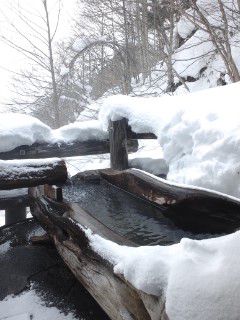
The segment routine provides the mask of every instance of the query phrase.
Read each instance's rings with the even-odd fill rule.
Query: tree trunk
[[[47,4],[47,0],[44,0],[43,2],[46,18],[47,29],[48,37],[48,46],[49,54],[50,70],[52,81],[52,101],[54,110],[55,120],[56,127],[60,127],[61,125],[59,107],[59,100],[57,90],[56,78],[55,76],[54,61],[52,47],[51,29],[50,26],[48,9]]]

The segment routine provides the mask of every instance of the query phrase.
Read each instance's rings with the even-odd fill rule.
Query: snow
[[[9,241],[7,241],[1,244],[0,245],[0,255],[5,254],[11,247],[11,242]]]
[[[196,29],[195,25],[191,22],[185,17],[183,16],[179,21],[177,24],[177,30],[179,35],[184,39],[191,35],[192,32]]]
[[[89,37],[83,36],[84,37],[77,38],[73,44],[72,48],[73,48],[74,51],[79,52],[80,52],[90,45],[95,43],[103,41],[107,41],[107,40],[106,36],[93,37]]]
[[[60,75],[63,77],[68,75],[69,73],[69,68],[64,65],[62,65],[60,71]]]
[[[173,67],[182,77],[186,78],[189,76],[194,78],[198,78],[200,72],[203,68],[207,66],[213,54],[215,55],[214,47],[207,32],[199,30],[177,50],[173,56],[173,60],[174,62]]]
[[[58,141],[63,141],[67,143],[71,142],[75,140],[79,141],[96,140],[103,140],[108,138],[107,131],[103,131],[100,122],[96,120],[90,120],[83,122],[77,121],[68,125],[61,127],[58,129],[54,130],[54,133],[57,138]]]
[[[203,240],[182,239],[180,243],[169,246],[146,246],[135,248],[131,247],[121,246],[92,233],[90,230],[85,230],[86,234],[90,240],[90,244],[94,251],[113,265],[115,274],[120,274],[136,288],[150,294],[158,296],[164,294],[166,301],[166,312],[170,320],[200,320],[204,319],[213,320],[235,320],[239,318],[240,310],[239,300],[240,296],[240,291],[239,268],[240,258],[238,253],[240,248],[240,232],[218,238]]]
[[[14,149],[19,146],[24,145],[31,145],[36,142],[51,142],[52,138],[52,132],[50,128],[37,119],[28,115],[23,114],[9,113],[1,113],[0,118],[0,152],[6,152]]]
[[[14,113],[2,113],[0,119],[0,152],[5,152],[10,151],[20,146],[27,145],[29,146],[35,143],[70,143],[74,141],[87,141],[92,139],[97,140],[102,140],[107,138],[107,133],[102,130],[99,122],[92,120],[82,122],[78,121],[54,130],[44,124],[39,120],[33,117],[32,116]]]
[[[4,225],[5,225],[5,210],[0,210],[0,227]]]
[[[129,167],[131,168],[135,168],[143,170],[146,172],[156,175],[167,175],[167,174],[169,170],[168,166],[166,162],[163,158],[163,154],[162,149],[159,144],[158,141],[154,140],[138,140],[139,146],[139,148],[137,152],[130,154],[129,155]]]
[[[162,149],[156,140],[139,140],[139,148],[137,152],[129,154],[129,167],[143,170],[148,173],[158,175],[167,174],[168,170],[168,167],[163,157]],[[64,158],[66,163],[69,176],[71,177],[77,174],[77,173],[89,170],[95,170],[109,168],[110,166],[110,154],[103,154],[101,155],[79,156],[74,157],[70,157]]]
[[[93,156],[95,155],[85,156],[80,156],[64,158],[65,161],[67,166],[68,174],[71,177],[77,174],[77,173],[89,170],[95,170],[109,168],[110,166],[110,158],[109,154],[102,154],[104,155],[99,155]]]
[[[236,197],[240,197],[240,169],[239,160],[240,112],[237,104],[239,93],[240,83],[235,83],[230,85],[183,95],[173,96],[164,96],[157,98],[145,98],[121,96],[119,95],[106,98],[102,105],[99,115],[99,118],[105,129],[107,127],[109,119],[113,120],[117,120],[123,117],[127,118],[132,128],[135,132],[152,132],[157,135],[160,144],[163,150],[163,156],[169,167],[168,179],[176,182],[198,186],[216,190]]]
[[[51,166],[55,164],[61,160],[58,158],[50,158],[48,159],[40,159],[14,160],[10,160],[4,161],[6,160],[0,160],[0,171],[2,175],[10,176],[16,174],[25,172],[26,173],[40,170],[38,166],[43,164],[46,169],[51,168]],[[17,191],[13,191],[9,193],[16,194]],[[7,192],[3,191],[2,194],[6,193]],[[21,192],[24,192],[24,188],[23,191]]]
[[[3,301],[0,301],[0,319],[13,320],[23,320],[27,319],[42,320],[42,319],[47,320],[76,320],[76,318],[71,312],[66,315],[62,313],[55,307],[47,307],[44,302],[35,291],[32,289],[16,296],[10,296],[6,297]]]

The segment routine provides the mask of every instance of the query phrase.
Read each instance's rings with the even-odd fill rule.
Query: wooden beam
[[[61,158],[65,157],[78,156],[93,155],[109,153],[110,149],[109,140],[90,140],[88,141],[83,141],[81,142],[77,141],[70,143],[52,144],[36,143],[30,146],[22,146],[18,147],[11,151],[5,152],[0,153],[0,159],[4,160],[19,159],[35,159],[57,157]],[[128,142],[128,152],[136,152],[138,149],[138,144],[137,140],[132,140]]]
[[[111,168],[114,169],[120,170],[124,170],[128,168],[128,159],[127,138],[127,120],[125,119],[120,119],[122,120],[114,121],[110,121],[109,124],[109,132],[110,148],[110,152]]]
[[[31,204],[30,203],[28,195],[21,195],[18,197],[0,198],[0,210],[6,210],[10,207],[14,206],[23,205],[26,207],[27,207]]]
[[[44,161],[34,160],[0,161],[0,190],[7,190],[12,189],[23,188],[40,185],[47,184],[56,184],[63,183],[68,179],[66,163],[62,160],[56,159],[54,160],[48,160]]]
[[[64,143],[59,144],[55,143],[55,144],[36,143],[30,146],[22,146],[18,147],[13,150],[8,152],[0,153],[0,159],[6,160],[15,159],[35,159],[57,157],[61,157],[59,158],[65,157],[86,155],[97,154],[101,154],[109,152],[109,142],[106,140],[100,141],[94,140],[89,141],[79,142],[76,141],[68,144]]]
[[[157,139],[157,137],[155,134],[148,132],[150,133],[137,133],[133,132],[130,126],[128,126],[127,129],[127,138],[130,139]]]

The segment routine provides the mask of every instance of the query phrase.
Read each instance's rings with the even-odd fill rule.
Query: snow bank
[[[0,115],[0,152],[5,152],[10,151],[20,146],[27,145],[29,146],[35,143],[70,143],[74,141],[87,141],[92,139],[97,140],[102,140],[107,138],[107,132],[103,131],[99,122],[94,120],[81,122],[77,121],[75,122],[55,130],[53,130],[39,120],[31,116],[22,114],[12,113],[4,113]]]
[[[96,140],[103,140],[108,138],[108,136],[107,131],[103,131],[100,122],[96,120],[88,120],[90,121],[85,121],[83,122],[77,121],[68,125],[61,127],[58,129],[54,130],[54,134],[57,140],[59,141],[63,141],[67,143],[71,142],[75,140],[79,141]]]
[[[237,103],[239,98],[240,83],[236,83],[230,85],[184,95],[174,96],[165,96],[158,98],[136,98],[124,96],[113,96],[106,99],[103,103],[98,117],[106,129],[109,119],[116,120],[125,117],[129,119],[129,123],[135,132],[152,132],[158,136],[159,142],[163,150],[164,158],[169,166],[168,179],[180,183],[189,184],[216,190],[238,197],[240,196],[240,166],[239,162],[240,156],[240,110]]]
[[[166,175],[168,172],[168,167],[163,157],[162,150],[157,141],[155,140],[139,140],[139,149],[137,152],[129,154],[129,166],[132,168],[136,168],[155,175]],[[110,166],[110,154],[84,156],[70,157],[64,159],[66,162],[68,173],[71,176],[75,176],[78,172],[82,172],[88,170],[95,170],[109,168]]]
[[[136,168],[152,174],[157,175],[157,176],[162,175],[166,176],[169,170],[168,166],[166,162],[163,158],[162,148],[160,146],[157,140],[138,140],[139,145],[138,147],[138,151],[129,155],[129,167],[132,168]]]
[[[204,69],[208,69],[214,73],[219,72],[218,80],[220,77],[220,73],[227,74],[228,72],[223,60],[218,51],[209,33],[198,12],[193,7],[187,10],[180,19],[177,24],[177,32],[186,42],[176,50],[173,56],[174,68],[180,75],[186,79],[189,76],[196,79],[200,76],[200,72]],[[239,69],[240,64],[239,53],[240,55],[239,40],[239,31],[236,26],[238,20],[237,9],[238,6],[237,1],[222,0],[226,16],[228,27],[228,32],[229,42],[234,60]],[[221,12],[219,1],[215,0],[197,0],[196,5],[206,20],[213,29],[219,28],[219,37],[224,37],[224,19]],[[214,75],[210,73],[208,79],[214,78]],[[188,38],[195,29],[196,31],[188,40]],[[195,20],[197,24],[191,22]],[[217,61],[218,66],[216,66],[215,61]]]
[[[191,34],[196,28],[196,26],[184,16],[179,20],[179,22],[177,24],[177,31],[180,36],[184,39],[191,35]]]
[[[215,52],[215,48],[212,43],[212,42],[208,33],[202,30],[199,30],[175,52],[173,56],[174,65],[173,65],[175,69],[182,77],[186,78],[189,76],[194,78],[198,78],[201,70],[207,66],[210,60]]]
[[[166,301],[166,311],[170,320],[200,320],[204,319],[213,320],[234,320],[239,319],[240,309],[239,298],[240,300],[240,285],[239,272],[240,258],[239,254],[240,246],[240,232],[226,236],[213,239],[199,240],[182,239],[180,243],[170,246],[151,246],[134,248],[119,245],[94,234],[89,230],[85,232],[89,238],[92,248],[101,256],[109,261],[114,267],[114,272],[118,274],[122,274],[133,286],[149,294],[158,295],[164,294]]]
[[[11,113],[0,113],[0,152],[6,152],[14,149],[19,146],[24,145],[31,145],[36,142],[50,142],[52,139],[52,132],[50,128],[39,120],[35,118],[28,115]]]

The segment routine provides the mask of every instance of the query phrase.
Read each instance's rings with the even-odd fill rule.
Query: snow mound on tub
[[[120,96],[113,96],[105,99],[103,103],[98,117],[106,129],[109,120],[116,120],[126,117],[134,132],[152,132],[157,135],[160,144],[163,150],[163,156],[169,166],[168,179],[176,182],[204,187],[220,191],[235,196],[240,197],[240,110],[237,104],[239,99],[240,83],[236,83],[230,85],[177,96],[164,96],[157,98],[151,98]]]
[[[239,271],[240,257],[238,253],[240,249],[240,232],[217,238],[201,240],[182,239],[179,244],[168,246],[146,246],[136,248],[121,246],[92,233],[88,229],[86,233],[89,238],[92,249],[113,265],[115,274],[121,274],[134,286],[138,289],[150,294],[158,296],[164,294],[166,301],[166,312],[170,320],[200,320],[204,319],[213,320],[232,320],[239,319],[240,309],[239,298],[240,300],[240,284]]]

